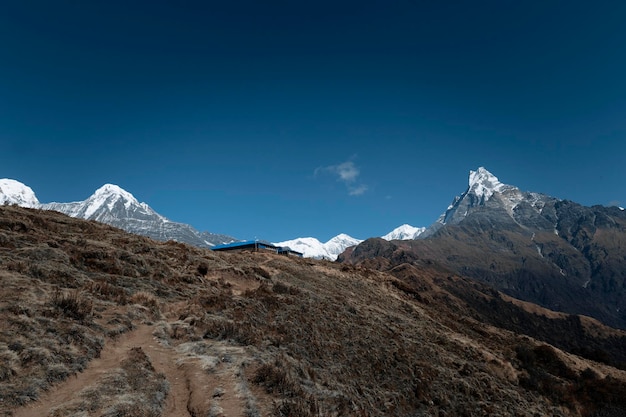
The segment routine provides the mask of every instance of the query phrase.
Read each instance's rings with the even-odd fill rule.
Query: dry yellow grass
[[[95,223],[71,219],[60,214],[12,207],[0,207],[0,348],[0,416],[49,406],[46,392],[62,389],[72,375],[96,375],[84,390],[38,415],[136,415],[357,416],[506,415],[599,416],[626,409],[619,396],[625,392],[625,372],[567,354],[541,341],[483,322],[481,308],[499,297],[430,264],[399,269],[392,274],[361,267],[260,253],[214,253],[173,242],[156,242]],[[460,293],[475,294],[475,307]],[[492,312],[500,314],[500,303]]]

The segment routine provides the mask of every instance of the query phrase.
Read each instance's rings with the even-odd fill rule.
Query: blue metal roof
[[[249,240],[247,241],[242,241],[234,242],[218,245],[211,247],[211,249],[216,250],[214,249],[234,248],[256,244],[254,240]]]
[[[253,248],[270,249],[274,250],[278,253],[290,253],[301,257],[304,255],[301,253],[293,250],[288,247],[278,247],[271,243],[267,241],[261,240],[249,240],[245,241],[241,241],[218,245],[211,247],[212,250],[218,250],[216,251],[243,248]]]
[[[277,249],[277,247],[271,243],[267,241],[259,240],[250,240],[246,241],[242,241],[234,242],[214,246],[210,249],[216,250],[236,248],[250,246],[254,246],[264,248],[268,248]]]

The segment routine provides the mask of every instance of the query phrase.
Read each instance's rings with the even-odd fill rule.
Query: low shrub
[[[88,299],[83,296],[79,290],[75,290],[68,293],[64,292],[57,288],[53,293],[51,302],[53,306],[65,316],[79,321],[83,321],[92,315],[93,303]]]
[[[91,281],[85,284],[84,289],[92,294],[97,295],[102,299],[115,302],[118,304],[123,305],[128,302],[127,292],[122,288],[112,284],[110,282],[103,280],[99,280],[95,281]]]
[[[300,294],[301,291],[297,288],[283,283],[279,281],[276,281],[272,287],[272,291],[277,294],[283,294],[296,295]]]
[[[320,415],[319,412],[316,401],[311,397],[308,401],[304,399],[290,400],[286,400],[275,404],[273,414],[276,417],[308,417]]]
[[[207,338],[221,340],[229,340],[234,341],[242,345],[254,345],[259,341],[259,336],[253,327],[248,323],[238,322],[220,319],[213,319],[205,322],[203,328],[204,333],[203,338]]]
[[[280,360],[276,359],[273,363],[266,363],[261,365],[255,372],[251,380],[253,383],[263,387],[267,393],[281,394],[287,397],[301,397],[303,394],[302,390],[299,388],[289,376],[284,364]]]
[[[160,305],[158,299],[152,294],[144,291],[140,291],[130,296],[130,302],[134,304],[138,304],[148,308],[153,315],[159,316],[160,312]]]

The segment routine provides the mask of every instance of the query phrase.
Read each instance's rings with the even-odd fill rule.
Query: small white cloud
[[[346,162],[342,163],[333,167],[336,172],[341,180],[348,183],[352,183],[356,180],[360,173],[359,169],[358,169],[351,160]]]
[[[360,173],[359,169],[355,165],[352,161],[348,161],[340,164],[323,167],[319,167],[315,169],[314,175],[316,176],[323,173],[336,175],[338,176],[338,180],[347,183],[352,183],[356,180]]]
[[[349,190],[349,195],[353,195],[355,196],[364,194],[368,189],[368,188],[366,185],[362,184],[354,187],[349,186],[348,188]]]
[[[349,195],[361,195],[367,191],[368,187],[365,185],[357,182],[360,172],[359,168],[355,165],[353,161],[348,161],[338,164],[329,166],[316,168],[314,172],[314,177],[323,174],[328,174],[336,176],[338,181],[344,183],[348,190]]]

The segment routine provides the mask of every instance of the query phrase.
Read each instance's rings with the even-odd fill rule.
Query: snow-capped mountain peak
[[[485,212],[494,214],[486,220],[491,224],[495,222],[526,223],[531,217],[537,221],[544,221],[538,218],[542,216],[542,210],[549,202],[557,199],[542,194],[530,192],[523,192],[517,187],[501,183],[498,178],[481,166],[477,171],[470,171],[467,191],[459,196],[455,197],[452,203],[436,222],[429,227],[419,238],[425,238],[431,236],[444,226],[448,224],[457,224],[461,222],[473,213],[482,212],[484,207],[490,207],[491,211]],[[499,216],[492,213],[503,213],[507,216]]]
[[[8,179],[0,179],[0,205],[5,205],[16,204],[23,207],[35,208],[39,207],[40,204],[32,189],[21,182],[12,179]]]
[[[336,259],[338,255],[342,253],[346,248],[357,245],[364,240],[354,238],[346,234],[342,233],[332,238],[324,244],[324,246],[331,256]]]
[[[424,227],[415,227],[408,224],[403,224],[382,237],[384,239],[389,241],[392,240],[411,240],[415,239],[427,229]]]
[[[48,203],[40,205],[41,209],[55,210],[74,217],[97,221],[121,228],[129,232],[165,241],[172,240],[188,243],[200,247],[210,247],[216,244],[231,242],[236,239],[229,236],[214,234],[207,232],[199,232],[190,225],[176,222],[169,220],[155,211],[146,202],[140,202],[129,192],[114,184],[106,184],[96,190],[87,200],[68,203]]]
[[[276,243],[273,244],[280,247],[288,247],[291,249],[302,253],[304,257],[310,258],[321,259],[329,258],[328,251],[324,247],[323,243],[317,239],[312,237],[303,237]]]
[[[340,233],[329,240],[326,244],[338,242],[343,242],[348,241],[352,242],[353,241],[357,241],[361,242],[362,240],[357,239],[350,236],[344,233]]]
[[[362,242],[362,240],[354,238],[342,232],[325,243],[320,242],[318,239],[311,237],[298,238],[273,244],[277,246],[285,246],[302,253],[304,257],[310,258],[321,259],[336,260],[339,254],[341,254],[347,247],[354,246]]]
[[[130,193],[118,186],[113,184],[106,184],[95,191],[95,192],[86,202],[84,209],[83,215],[86,219],[90,217],[95,213],[102,209],[105,204],[109,212],[113,210],[117,202],[121,201],[123,204],[125,209],[128,210],[133,206],[138,206],[145,210],[147,207],[141,205],[137,199]]]
[[[302,253],[304,257],[309,258],[334,260],[349,247],[356,246],[364,240],[354,238],[344,233],[341,233],[324,243],[313,237],[303,237],[277,243],[273,244],[277,246],[288,247]],[[407,224],[403,224],[381,238],[388,240],[411,240],[415,239],[423,233],[426,229],[425,227],[414,227]]]
[[[132,202],[138,203],[135,197],[130,193],[118,186],[114,184],[106,184],[101,187],[95,191],[94,196],[115,196],[123,199],[127,201]]]
[[[498,180],[498,178],[483,167],[479,167],[477,171],[470,170],[469,181],[469,187],[468,192],[474,193],[477,197],[482,198],[486,201],[496,192],[501,192],[505,186],[505,185]]]

